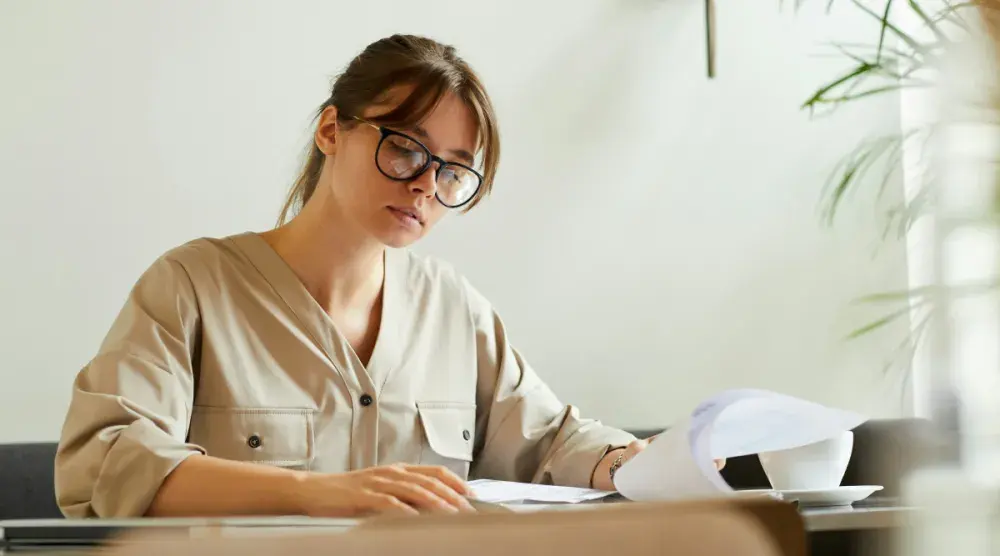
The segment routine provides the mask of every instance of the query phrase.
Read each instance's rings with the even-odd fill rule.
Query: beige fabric
[[[196,240],[173,250],[157,260],[139,280],[95,357],[77,376],[56,459],[57,502],[67,516],[142,516],[165,477],[188,455],[199,453],[236,460],[323,472],[338,472],[397,462],[445,465],[460,475],[587,486],[593,469],[609,446],[626,445],[634,437],[580,416],[575,408],[562,404],[510,344],[504,326],[488,302],[448,265],[400,250],[387,250],[381,328],[367,369],[292,271],[259,235],[248,233],[228,238]],[[365,393],[375,399],[367,408],[360,401]]]

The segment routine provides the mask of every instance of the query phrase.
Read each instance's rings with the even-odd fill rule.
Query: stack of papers
[[[740,389],[725,391],[699,404],[689,416],[654,439],[645,450],[624,464],[615,475],[614,482],[619,493],[628,499],[640,501],[664,501],[729,496],[761,496],[767,493],[759,491],[744,493],[733,491],[716,468],[715,460],[799,447],[831,438],[864,423],[868,418],[856,413],[827,407],[801,399],[765,390]],[[576,504],[600,499],[614,493],[600,490],[486,480],[469,482],[474,497],[486,502],[505,504]]]
[[[596,500],[614,494],[613,492],[593,489],[576,488],[481,479],[468,482],[474,498],[485,502],[505,504],[521,503],[562,504],[572,504]]]
[[[829,439],[861,425],[868,419],[857,413],[828,407],[802,399],[765,390],[739,389],[723,392],[699,404],[687,418],[659,436],[643,451],[623,465],[615,475],[614,482],[619,492],[628,499],[640,501],[658,501],[727,496],[736,494],[719,473],[714,460],[795,448]]]

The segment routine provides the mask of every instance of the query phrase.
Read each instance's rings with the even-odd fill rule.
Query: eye
[[[449,166],[443,167],[438,174],[437,181],[445,183],[449,185],[458,185],[456,183],[459,179],[456,173],[455,169]]]
[[[411,157],[420,156],[420,152],[416,150],[397,143],[393,141],[389,141],[391,142],[387,142],[390,152],[394,155],[404,157]]]
[[[383,143],[383,156],[390,160],[393,166],[401,168],[406,167],[415,168],[420,167],[425,163],[427,154],[421,146],[406,138],[398,136],[391,136]]]

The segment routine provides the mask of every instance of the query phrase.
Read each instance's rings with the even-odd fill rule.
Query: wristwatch
[[[610,467],[609,474],[612,484],[614,484],[614,477],[617,471],[622,465],[624,462],[624,458],[626,450],[623,449],[619,454]]]

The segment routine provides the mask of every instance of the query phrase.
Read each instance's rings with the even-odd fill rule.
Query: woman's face
[[[336,109],[328,108],[322,115],[316,134],[317,145],[328,157],[324,174],[329,174],[329,179],[323,179],[320,186],[331,187],[330,195],[341,218],[349,218],[374,239],[389,247],[404,247],[423,237],[450,209],[438,201],[435,176],[438,163],[434,162],[426,172],[411,180],[398,181],[385,176],[376,164],[375,157],[381,136],[376,128],[361,122],[346,126],[336,120]],[[473,167],[471,158],[476,151],[477,127],[472,112],[458,97],[448,93],[419,126],[409,129],[393,129],[421,142],[433,154],[448,162],[456,162]],[[400,90],[384,103],[369,107],[361,116],[370,120],[390,111],[408,91]],[[382,146],[388,156],[391,144]]]

